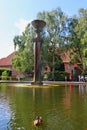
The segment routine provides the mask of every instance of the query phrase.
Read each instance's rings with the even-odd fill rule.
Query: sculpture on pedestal
[[[42,84],[42,83],[41,79],[42,81],[41,76],[41,64],[40,59],[41,61],[40,57],[41,45],[42,44],[41,33],[46,24],[43,20],[35,20],[31,22],[31,23],[34,28],[36,33],[36,37],[33,39],[34,45],[34,78],[32,84],[37,84],[35,85],[39,84],[38,85]]]

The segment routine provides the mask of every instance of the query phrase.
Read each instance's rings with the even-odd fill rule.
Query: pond
[[[0,130],[87,130],[87,86],[83,85],[62,85],[46,87],[41,88],[37,87],[36,88],[30,87],[19,87],[9,86],[6,84],[1,84],[0,87]],[[41,126],[37,127],[36,128],[33,124],[33,122],[36,116],[38,116],[38,115],[42,116],[43,120],[43,124]]]

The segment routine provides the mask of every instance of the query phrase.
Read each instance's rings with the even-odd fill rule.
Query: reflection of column
[[[35,102],[35,88],[33,88],[33,99]]]

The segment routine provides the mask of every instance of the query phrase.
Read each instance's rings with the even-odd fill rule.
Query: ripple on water
[[[1,95],[0,102],[0,128],[1,130],[5,130],[7,124],[9,121],[11,112],[10,114],[10,111],[9,104],[7,100],[2,96]]]

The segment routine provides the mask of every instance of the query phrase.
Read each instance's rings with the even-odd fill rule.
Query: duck
[[[42,117],[41,116],[37,116],[34,121],[34,126],[38,126],[42,124]]]

